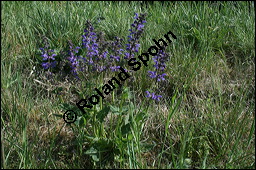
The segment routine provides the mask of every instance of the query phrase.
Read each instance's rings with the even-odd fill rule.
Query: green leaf
[[[105,107],[100,111],[97,113],[96,118],[102,123],[103,122],[105,117],[106,117],[110,110],[110,108],[111,107],[107,106]]]
[[[98,150],[93,147],[90,148],[90,149],[85,152],[85,154],[90,155],[95,162],[98,162],[99,161]]]
[[[99,156],[97,155],[92,155],[92,159],[96,162],[100,161],[99,160]]]
[[[84,153],[89,155],[98,153],[98,150],[93,147],[91,147]]]
[[[125,125],[129,123],[131,121],[129,120],[130,116],[128,113],[124,118]]]
[[[114,112],[119,112],[120,111],[119,108],[111,105],[110,108],[111,112],[116,113]]]
[[[76,125],[81,126],[85,126],[86,124],[86,120],[83,116],[79,116],[77,120],[75,122]]]
[[[121,110],[119,107],[114,106],[110,106],[110,109],[113,114],[118,115],[124,115],[128,110],[128,108],[127,107],[123,107]]]
[[[131,127],[130,123],[127,124],[122,126],[121,129],[122,136],[126,135],[127,134],[131,131]]]
[[[127,107],[123,107],[121,112],[123,113],[121,114],[125,114],[128,110],[128,108]]]
[[[95,137],[86,135],[85,136],[88,140],[93,141],[95,140]]]
[[[144,112],[140,112],[140,113],[136,115],[135,120],[137,123],[141,121],[144,121],[146,118],[147,117],[145,113]]]
[[[128,140],[132,141],[131,140],[133,139],[133,135],[131,134],[128,135]]]

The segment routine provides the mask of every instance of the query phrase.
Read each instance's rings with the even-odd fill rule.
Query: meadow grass
[[[7,2],[1,2],[1,151],[1,168],[255,168],[255,63],[255,23],[254,2],[153,2],[56,2]],[[90,18],[96,29],[103,32],[108,40],[112,40],[116,35],[127,40],[128,30],[133,20],[134,13],[147,13],[145,31],[140,41],[141,45],[140,52],[144,52],[154,43],[152,39],[162,38],[168,31],[172,31],[178,38],[168,45],[168,51],[171,57],[167,65],[168,80],[162,85],[163,91],[163,97],[160,102],[154,102],[145,98],[145,90],[152,88],[147,76],[147,71],[153,68],[153,62],[147,67],[143,67],[133,75],[132,81],[125,82],[122,88],[116,89],[105,99],[101,100],[100,104],[88,111],[90,119],[85,116],[79,116],[79,120],[74,124],[66,124],[61,117],[54,116],[61,115],[69,108],[76,109],[76,101],[91,96],[93,87],[101,87],[105,82],[105,78],[110,78],[115,74],[92,75],[81,81],[74,79],[58,80],[60,79],[47,80],[44,76],[44,71],[37,59],[41,41],[39,36],[44,35],[49,39],[51,46],[60,49],[65,47],[67,41],[71,39],[74,44],[79,45],[86,20]]]

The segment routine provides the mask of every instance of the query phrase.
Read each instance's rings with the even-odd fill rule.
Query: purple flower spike
[[[150,71],[148,71],[150,78],[156,78],[157,76],[156,72]]]
[[[48,62],[44,63],[42,63],[42,67],[45,69],[51,68],[50,67],[50,63]]]
[[[135,13],[135,15],[134,19],[136,19],[137,21],[138,17],[138,13]]]
[[[72,72],[73,74],[76,78],[78,78],[77,75],[78,75],[77,72],[79,69],[78,70],[79,64],[79,59],[82,57],[75,55],[80,51],[77,51],[81,48],[79,47],[75,47],[74,49],[74,45],[71,41],[67,42],[69,43],[69,46],[70,48],[68,52],[69,57],[67,57],[67,59],[69,62],[71,70],[71,74]]]
[[[38,48],[41,50],[41,54],[43,54],[40,56],[44,58],[41,60],[46,61],[48,62],[43,62],[42,65],[43,68],[46,69],[52,68],[56,67],[56,61],[52,61],[56,59],[54,57],[58,55],[53,53],[55,51],[49,48],[50,47],[48,42],[45,36],[44,38],[44,42],[45,46],[42,48]]]
[[[145,19],[146,14],[142,14],[138,15],[138,13],[135,13],[135,18],[134,16],[135,21],[131,24],[131,28],[129,29],[130,33],[130,35],[128,37],[128,44],[126,44],[126,49],[129,54],[130,55],[125,54],[125,59],[129,59],[129,58],[133,57],[134,53],[138,53],[140,45],[139,42],[139,38],[141,37],[144,30],[144,23],[146,22]]]
[[[155,95],[155,93],[151,93],[151,95],[149,91],[146,91],[147,94],[146,97],[149,98],[151,97],[153,100],[160,101],[160,97],[161,98],[163,97],[160,95]]]
[[[111,70],[114,71],[119,71],[120,66],[114,66],[110,67]]]
[[[157,81],[162,81],[160,80],[164,81],[165,80],[164,76],[168,75],[165,73],[164,73],[161,75],[162,74],[158,75],[158,77]]]
[[[149,91],[146,91],[147,94],[146,97],[151,97],[151,95]]]

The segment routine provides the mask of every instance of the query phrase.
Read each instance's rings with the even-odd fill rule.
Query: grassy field
[[[1,168],[142,168],[255,168],[255,12],[254,3],[249,2],[129,2],[10,2],[1,2],[1,139]],[[116,36],[123,38],[125,46],[135,12],[140,13],[147,13],[144,33],[141,38],[139,53],[145,52],[154,43],[152,39],[158,40],[169,31],[173,32],[178,38],[168,45],[167,51],[170,56],[165,72],[168,75],[163,83],[154,84],[148,75],[148,71],[153,69],[154,61],[150,60],[148,67],[143,67],[138,71],[134,72],[132,78],[124,82],[122,87],[117,88],[97,105],[91,109],[87,109],[88,115],[82,115],[77,109],[76,102],[83,98],[87,98],[93,94],[94,87],[100,87],[116,74],[112,72],[104,72],[100,74],[95,72],[78,73],[82,77],[79,81],[70,74],[63,78],[54,73],[52,78],[47,78],[46,72],[41,65],[40,54],[42,35],[47,38],[51,47],[57,51],[65,48],[69,39],[77,46],[81,45],[81,37],[85,28],[86,21],[90,19],[98,32],[102,31],[107,41],[111,41]],[[62,116],[67,109],[77,110],[78,116],[77,122],[71,124],[64,123]],[[164,97],[158,102],[145,97],[145,90],[155,91]]]

